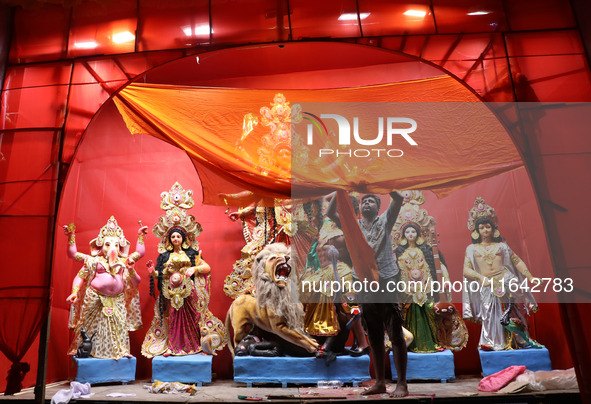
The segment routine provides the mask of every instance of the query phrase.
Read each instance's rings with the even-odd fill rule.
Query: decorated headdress
[[[249,113],[244,116],[243,123],[243,130],[241,138],[237,144],[237,151],[241,152],[246,158],[256,164],[263,175],[267,175],[271,172],[279,171],[282,175],[289,176],[291,163],[291,133],[292,111],[290,103],[282,93],[276,93],[269,107],[265,106],[261,107],[259,116]],[[294,119],[301,119],[301,114],[298,109],[294,109]],[[255,130],[259,123],[268,129]],[[256,155],[253,153],[256,146]],[[263,134],[264,130],[268,133]]]
[[[469,216],[467,224],[468,229],[472,232],[472,238],[476,240],[479,236],[479,232],[475,228],[476,221],[480,218],[486,218],[490,219],[493,223],[495,227],[498,227],[498,218],[495,211],[492,207],[487,204],[483,198],[479,196],[475,199],[474,206],[469,212]],[[497,228],[493,237],[499,237],[500,234]]]
[[[194,204],[191,190],[184,190],[177,181],[168,192],[161,192],[162,199],[160,207],[165,211],[164,215],[160,216],[159,222],[155,224],[152,232],[161,240],[158,245],[158,252],[163,254],[167,249],[168,237],[174,230],[179,230],[185,234],[185,243],[182,248],[191,247],[198,250],[198,242],[195,238],[203,231],[200,223],[196,221],[193,215],[187,214],[186,209],[192,208]]]
[[[392,232],[391,236],[393,245],[397,246],[405,243],[403,229],[409,224],[415,225],[420,231],[417,238],[417,244],[422,244],[425,239],[429,240],[430,234],[430,229],[436,225],[434,218],[428,215],[427,210],[419,207],[426,201],[421,191],[408,190],[400,192],[403,198],[403,204]]]
[[[127,256],[130,246],[130,242],[126,240],[123,231],[118,224],[116,219],[112,215],[105,225],[101,228],[97,237],[90,242],[91,251],[91,255],[95,256],[99,254],[105,241],[106,237],[113,237],[119,240],[120,251],[120,255]]]

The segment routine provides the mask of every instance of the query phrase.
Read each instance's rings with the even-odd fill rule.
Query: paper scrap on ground
[[[195,385],[189,385],[177,382],[163,382],[155,380],[153,384],[149,386],[143,386],[151,393],[158,393],[173,394],[188,393],[193,396],[196,393],[197,389]]]
[[[91,387],[89,383],[83,383],[72,381],[70,384],[70,389],[66,389],[60,390],[53,396],[51,400],[51,404],[65,404],[69,403],[73,399],[84,398],[88,398],[94,395],[90,393]]]
[[[112,393],[106,394],[107,397],[131,397],[136,396],[136,394],[130,393],[121,393],[116,392]]]

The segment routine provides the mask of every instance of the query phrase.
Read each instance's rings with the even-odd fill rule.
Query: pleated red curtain
[[[31,346],[48,314],[49,308],[47,304],[49,289],[44,287],[21,286],[23,287],[9,287],[0,289],[0,304],[5,307],[10,307],[10,310],[0,310],[0,351],[13,363],[6,378],[7,382],[5,395],[11,395],[21,390],[23,377],[30,371],[30,364],[20,361]]]

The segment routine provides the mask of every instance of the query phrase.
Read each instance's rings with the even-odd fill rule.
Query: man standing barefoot
[[[398,376],[397,385],[392,397],[403,397],[409,394],[406,379],[407,351],[402,328],[403,321],[401,311],[397,303],[396,292],[388,292],[388,285],[394,285],[399,277],[399,270],[393,256],[390,234],[402,205],[403,197],[396,192],[390,192],[392,200],[384,213],[379,215],[381,200],[377,195],[369,194],[363,196],[361,200],[361,213],[362,217],[358,222],[364,237],[369,245],[373,250],[379,276],[379,288],[375,293],[365,289],[359,299],[361,315],[367,329],[376,377],[375,385],[362,393],[364,395],[386,393],[385,367],[386,363],[386,355],[384,341],[384,329],[392,342],[394,361]],[[342,227],[341,218],[337,210],[336,197],[332,198],[327,214],[338,226]],[[354,262],[354,269],[361,269],[358,262]]]

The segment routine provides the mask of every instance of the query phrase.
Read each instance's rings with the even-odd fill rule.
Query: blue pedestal
[[[407,373],[406,380],[439,380],[443,383],[455,378],[455,369],[453,353],[449,350],[443,350],[445,351],[432,353],[420,353],[408,352]],[[397,372],[393,360],[393,353],[389,354],[393,380],[398,378]]]
[[[157,380],[165,382],[176,382],[196,384],[200,386],[204,383],[211,383],[212,379],[212,356],[201,354],[193,354],[195,355],[175,356],[171,356],[165,357],[161,356],[157,356],[152,359],[152,381]]]
[[[87,383],[94,384],[98,383],[119,382],[126,383],[135,380],[136,366],[136,357],[126,358],[122,358],[118,360],[108,359],[86,358],[73,358],[77,365],[77,375],[75,380],[81,383]]]
[[[527,369],[532,371],[547,370],[552,370],[552,367],[549,352],[545,347],[541,349],[524,349],[497,351],[483,351],[479,349],[479,353],[483,374],[484,376],[488,376],[513,365],[524,365]]]
[[[363,381],[372,379],[369,373],[370,355],[355,357],[345,356],[340,356],[327,367],[324,360],[311,357],[255,357],[251,356],[235,357],[234,362],[234,381],[246,383],[249,388],[254,383],[281,383],[284,388],[289,383],[315,384],[320,380],[338,380],[344,383],[350,383],[354,386]]]

